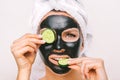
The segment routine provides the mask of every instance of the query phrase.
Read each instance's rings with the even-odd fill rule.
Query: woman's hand
[[[104,66],[104,63],[102,59],[91,58],[87,57],[82,57],[80,58],[76,58],[70,59],[68,63],[70,65],[68,67],[72,69],[79,70],[80,70],[80,71],[82,75],[82,80],[108,80],[107,77]]]
[[[14,41],[12,45],[11,46],[11,51],[13,54],[15,58],[18,68],[18,79],[16,80],[28,80],[31,70],[31,68],[36,56],[36,53],[41,44],[44,44],[45,42],[44,40],[43,42],[41,35],[31,34],[25,34],[25,35],[18,39]],[[28,76],[27,74],[28,72]]]
[[[25,34],[25,35],[18,39],[14,41],[11,47],[11,50],[14,56],[17,63],[19,69],[25,68],[29,66],[30,68],[33,63],[36,55],[36,53],[40,45],[45,43],[45,41],[43,41],[41,36],[40,35],[32,34]]]

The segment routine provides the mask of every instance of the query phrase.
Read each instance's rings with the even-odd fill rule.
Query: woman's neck
[[[72,70],[65,74],[57,74],[52,71],[49,67],[46,67],[46,74],[44,78],[40,80],[82,80],[80,74],[81,74],[80,71],[74,70]]]

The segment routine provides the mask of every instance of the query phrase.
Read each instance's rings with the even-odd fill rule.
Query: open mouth
[[[61,59],[67,59],[71,58],[67,55],[57,55],[53,54],[49,56],[49,61],[54,64],[57,65],[58,65],[58,61]]]

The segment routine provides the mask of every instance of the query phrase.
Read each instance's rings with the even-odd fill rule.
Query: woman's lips
[[[58,60],[62,58],[71,58],[67,55],[57,55],[53,54],[49,56],[49,61],[54,64],[57,65],[58,65]]]

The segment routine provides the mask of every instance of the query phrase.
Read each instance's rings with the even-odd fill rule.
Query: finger
[[[96,64],[97,63],[93,63],[89,64],[86,64],[86,68],[84,72],[87,78],[88,79],[95,78],[96,72],[96,70],[94,68]]]
[[[34,43],[37,44],[44,44],[45,42],[46,41],[34,38],[26,38],[25,41],[28,42],[29,42],[29,41]]]
[[[78,71],[80,70],[80,66],[76,65],[71,65],[67,67]]]
[[[19,46],[23,44],[24,45],[28,45],[33,43],[36,44],[40,44],[38,45],[43,44],[46,42],[43,40],[41,40],[33,38],[26,38],[28,39],[24,39],[19,41],[15,43],[14,42],[12,47],[14,47]]]
[[[84,70],[85,64],[84,62],[81,62],[81,66],[80,70],[82,74],[82,79],[85,80]]]
[[[33,52],[27,52],[29,53],[25,53],[24,56],[31,62],[33,62],[35,58],[36,54]]]
[[[29,40],[37,44],[42,45],[40,44],[45,44],[46,41],[42,40],[32,39]]]
[[[29,42],[24,40],[24,41],[19,42],[18,44],[14,44],[12,47],[12,49],[11,49],[14,54],[15,52],[13,51],[19,50],[27,46],[32,47],[36,53],[37,49],[37,45],[29,41]]]
[[[68,64],[71,65],[77,64],[81,63],[81,60],[78,58],[70,58],[72,59],[68,59]]]
[[[72,58],[68,60],[68,64],[70,65],[75,64],[80,64],[82,61],[90,59],[87,57],[82,57],[80,58]]]
[[[31,47],[35,49],[33,50],[37,50],[37,45],[32,42],[24,40],[25,41],[22,41],[14,46],[15,47],[18,49],[26,46],[30,46]]]
[[[22,40],[27,38],[31,38],[42,39],[42,36],[40,35],[27,33],[27,34],[24,35],[18,39],[13,42],[14,43],[16,43]]]
[[[22,37],[20,38],[31,38],[42,39],[42,36],[39,34],[40,35],[28,33],[26,34]]]
[[[17,58],[18,57],[24,56],[24,54],[29,52],[30,53],[35,53],[35,51],[32,47],[28,46],[24,47],[20,49],[13,51],[16,53],[14,54]]]
[[[90,70],[94,69],[94,63],[89,62],[85,64],[84,73],[86,78],[89,79],[90,77],[89,73],[90,71]]]

